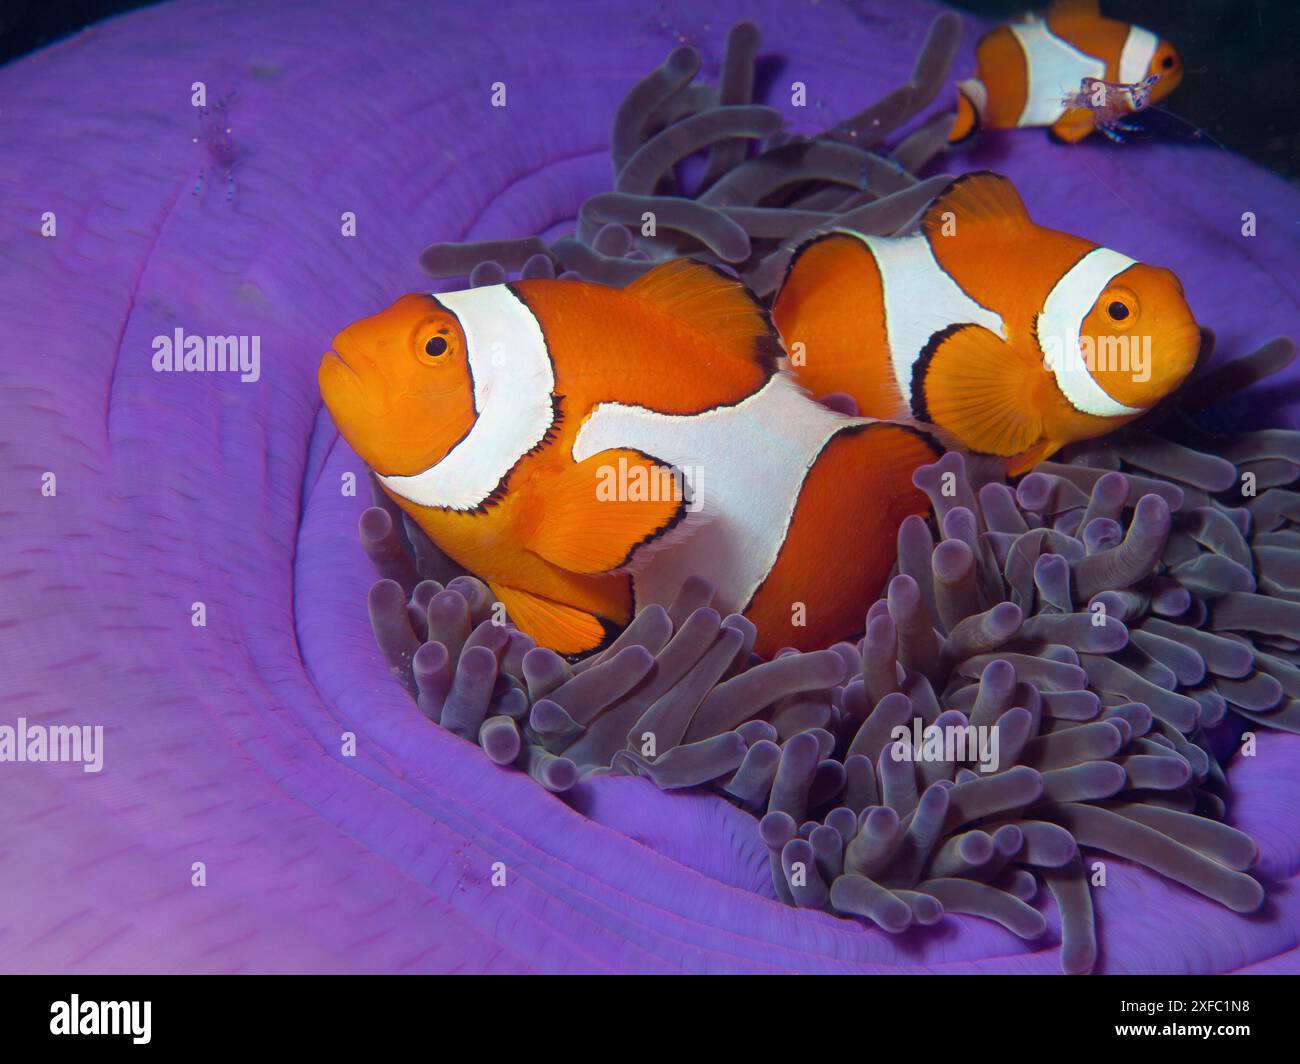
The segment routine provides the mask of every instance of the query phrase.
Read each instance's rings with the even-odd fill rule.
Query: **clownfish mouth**
[[[331,347],[321,360],[320,372],[335,377],[336,382],[363,395],[372,392],[374,379],[373,368],[365,359],[359,359],[355,354],[350,361]]]
[[[383,416],[390,406],[390,398],[384,377],[367,357],[355,354],[347,357],[332,347],[325,352],[318,371],[323,395],[333,410],[335,401],[351,395],[350,403],[358,404],[369,416]]]
[[[344,370],[360,383],[361,379],[360,375],[356,370],[340,353],[332,348],[325,353],[324,358],[325,361],[339,364]]]

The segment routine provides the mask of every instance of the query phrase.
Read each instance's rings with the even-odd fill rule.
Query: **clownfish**
[[[1071,143],[1084,139],[1099,125],[1093,110],[1072,100],[1085,79],[1128,85],[1143,83],[1154,77],[1147,90],[1147,103],[1156,103],[1168,96],[1182,80],[1182,61],[1172,45],[1145,28],[1101,17],[1097,0],[1055,0],[1044,18],[1031,14],[1022,21],[1005,24],[986,34],[976,45],[976,77],[958,83],[957,113],[949,138],[950,143],[962,142],[981,128],[998,130],[1047,126],[1055,137]]]
[[[700,575],[716,584],[715,609],[745,614],[758,628],[757,652],[768,656],[783,646],[822,648],[859,630],[893,563],[892,542],[904,517],[927,511],[926,497],[911,484],[912,472],[941,453],[926,433],[835,412],[811,399],[788,369],[768,313],[741,283],[707,265],[680,259],[659,265],[623,289],[575,280],[532,279],[451,293],[413,294],[339,332],[318,368],[319,388],[341,434],[376,474],[383,488],[451,558],[487,582],[515,625],[542,645],[571,656],[599,649],[645,604],[669,604],[688,577]]]
[[[1180,385],[1196,363],[1201,336],[1176,276],[1080,238],[1034,225],[1010,180],[984,170],[958,177],[924,210],[919,232],[901,237],[866,236],[844,229],[818,235],[797,249],[773,306],[773,318],[805,384],[816,394],[849,392],[864,415],[927,425],[947,444],[1004,458],[1008,473],[1018,475],[1069,442],[1102,435],[1135,419]]]

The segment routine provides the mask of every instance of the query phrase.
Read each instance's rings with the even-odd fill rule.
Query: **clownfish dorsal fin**
[[[1079,18],[1083,17],[1100,18],[1101,14],[1099,0],[1053,0],[1048,9],[1049,17],[1054,19],[1063,18]]]
[[[921,228],[932,243],[939,239],[978,239],[982,241],[996,239],[1001,235],[1014,234],[1023,227],[1033,224],[1017,191],[1009,179],[991,171],[976,171],[956,178],[932,201],[922,217]]]
[[[624,291],[658,307],[662,311],[708,335],[715,346],[744,359],[757,363],[770,372],[783,352],[767,311],[741,281],[710,265],[686,258],[678,258],[655,267],[625,287]]]

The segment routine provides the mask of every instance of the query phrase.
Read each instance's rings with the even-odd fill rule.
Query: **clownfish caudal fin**
[[[936,239],[977,241],[982,243],[1000,234],[1014,235],[1019,228],[1033,224],[1019,195],[1010,179],[990,171],[976,171],[958,177],[936,196],[924,213],[921,224],[923,230],[933,243]]]
[[[959,144],[973,137],[981,128],[985,109],[987,105],[987,91],[983,83],[976,79],[968,79],[957,84],[956,116],[948,137],[948,143],[952,145]]]
[[[504,606],[508,617],[519,629],[539,644],[564,655],[584,654],[599,648],[611,638],[615,630],[613,625],[590,613],[508,585],[489,582],[490,590]]]
[[[708,335],[715,346],[728,353],[758,364],[768,371],[774,369],[783,352],[766,309],[741,281],[710,265],[682,257],[657,266],[627,286],[624,291],[650,303],[689,326]]]
[[[524,538],[527,548],[550,563],[573,573],[600,574],[627,566],[637,548],[654,541],[681,521],[688,508],[687,489],[681,476],[637,450],[603,450],[546,481],[528,501],[535,516],[531,533]]]
[[[915,366],[914,400],[921,399],[918,417],[948,432],[972,450],[1004,457],[1016,456],[1040,442],[1043,423],[1031,396],[1030,376],[1032,369],[1006,342],[981,325],[965,324],[935,335]]]

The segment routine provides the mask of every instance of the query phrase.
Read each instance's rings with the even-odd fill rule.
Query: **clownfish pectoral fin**
[[[688,490],[681,475],[639,451],[603,450],[550,479],[538,497],[540,517],[524,544],[529,550],[562,569],[579,574],[603,574],[627,565],[636,549],[653,541],[680,522],[688,508]]]
[[[596,649],[609,640],[615,628],[589,612],[510,586],[489,581],[490,590],[504,606],[507,616],[515,626],[542,646],[564,655],[584,654]]]
[[[1013,234],[1021,227],[1033,224],[1024,205],[1011,180],[991,171],[975,171],[956,178],[933,200],[923,215],[921,227],[933,245],[939,240],[969,241],[973,245],[986,243],[990,237],[1002,234]]]
[[[973,450],[1005,457],[1019,455],[1038,442],[1042,434],[1042,420],[1029,395],[1027,365],[1004,340],[982,326],[965,324],[932,338],[931,345],[917,363],[914,397],[923,399],[919,417],[947,431]]]
[[[1049,137],[1067,143],[1077,143],[1091,134],[1096,128],[1096,123],[1092,112],[1085,108],[1070,108],[1049,129]]]
[[[741,281],[710,265],[686,258],[678,258],[655,267],[627,286],[624,291],[655,305],[662,311],[709,336],[711,343],[724,353],[731,354],[771,371],[784,353],[767,311]]]

